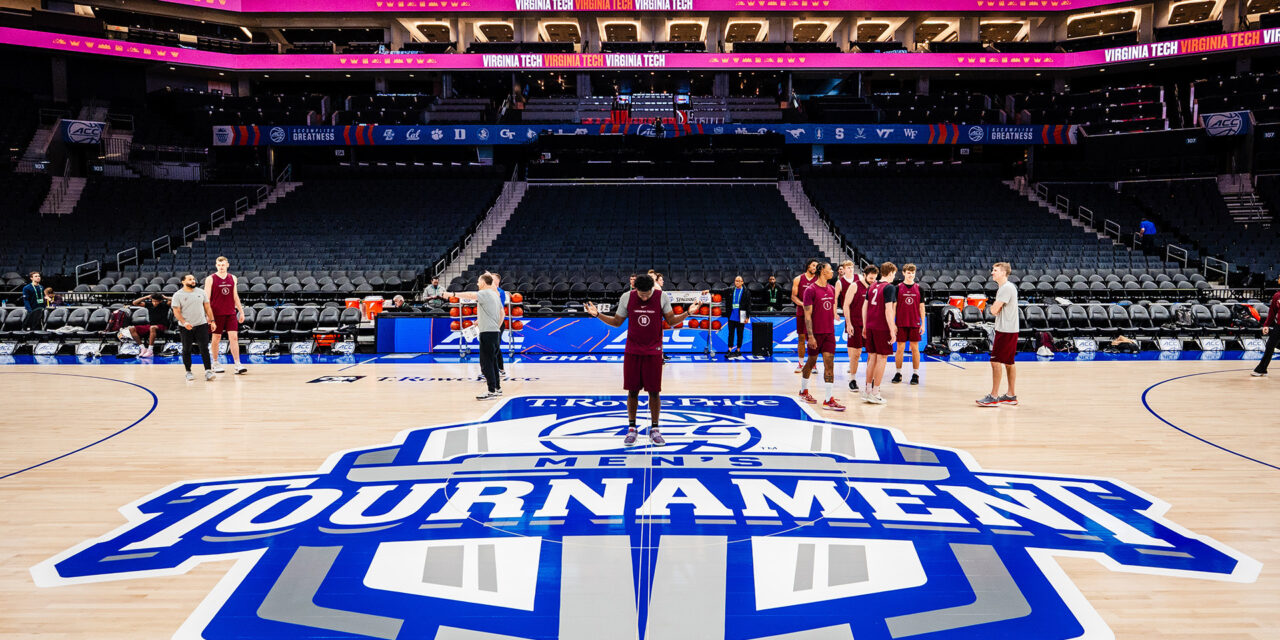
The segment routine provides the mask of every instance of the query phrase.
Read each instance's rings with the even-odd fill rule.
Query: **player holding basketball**
[[[818,264],[817,260],[811,259],[806,262],[805,271],[794,278],[791,295],[791,299],[796,308],[796,321],[798,337],[798,359],[795,373],[801,373],[805,359],[806,341],[803,294],[817,279],[816,271]]]
[[[896,312],[897,338],[895,358],[896,373],[890,382],[899,384],[902,380],[902,368],[906,343],[910,343],[912,362],[912,375],[910,385],[919,385],[919,371],[921,359],[919,348],[922,330],[922,320],[924,316],[924,304],[919,284],[915,282],[917,271],[916,265],[909,263],[903,266],[904,281],[898,285]]]
[[[843,304],[843,309],[846,320],[845,324],[848,356],[850,360],[849,369],[850,381],[849,386],[850,390],[858,390],[856,376],[865,342],[863,332],[864,324],[862,311],[870,285],[876,282],[879,272],[879,267],[873,264],[868,264],[854,279],[854,283],[851,294],[846,297]]]
[[[246,373],[247,369],[240,364],[240,355],[238,341],[238,326],[244,319],[243,305],[238,294],[236,277],[228,273],[229,259],[221,256],[215,260],[216,272],[205,279],[204,288],[214,315],[213,319],[217,328],[213,333],[211,345],[215,373],[222,373],[226,370],[221,367],[219,350],[221,334],[225,333],[229,339],[229,350],[233,363],[234,373],[238,375]]]
[[[822,355],[824,366],[825,397],[822,408],[834,411],[844,411],[845,407],[834,398],[834,353],[836,348],[835,329],[837,307],[835,290],[828,282],[834,276],[830,264],[822,263],[817,270],[817,279],[805,292],[803,297],[808,351],[808,358],[803,367],[799,398],[814,405],[818,402],[808,391],[809,380],[819,353]]]
[[[879,268],[880,281],[869,286],[866,301],[863,306],[864,327],[863,332],[869,354],[865,386],[862,396],[866,402],[877,404],[885,404],[880,388],[888,358],[892,353],[892,344],[896,339],[896,300],[897,288],[892,285],[897,266],[890,262],[885,262]]]
[[[637,442],[636,419],[640,389],[648,392],[651,423],[648,433],[650,443],[660,447],[666,443],[659,431],[660,397],[662,374],[662,324],[664,320],[671,326],[676,326],[686,319],[697,305],[680,314],[673,314],[671,300],[665,293],[655,290],[653,278],[645,274],[636,277],[634,290],[624,293],[619,300],[615,315],[603,316],[592,302],[583,303],[588,314],[615,328],[628,323],[624,355],[624,388],[628,393],[628,430],[623,444],[630,447]]]

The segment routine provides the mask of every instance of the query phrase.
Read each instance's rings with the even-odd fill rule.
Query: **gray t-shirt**
[[[1011,281],[1007,281],[997,290],[996,301],[1005,303],[999,314],[995,315],[994,329],[998,332],[1005,333],[1018,333],[1020,329],[1017,300],[1018,294],[1016,286]]]
[[[477,297],[477,324],[479,332],[496,332],[501,330],[502,318],[502,305],[496,289],[485,289],[479,291]]]
[[[175,293],[172,298],[172,307],[181,314],[182,320],[194,326],[208,324],[208,319],[205,313],[204,305],[209,301],[204,289],[197,288],[191,291],[183,289]]]
[[[615,310],[614,315],[626,318],[631,291],[623,293]],[[672,313],[672,306],[670,298],[667,294],[658,291],[661,303],[661,307],[663,314]]]

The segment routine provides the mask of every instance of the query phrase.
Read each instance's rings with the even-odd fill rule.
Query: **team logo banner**
[[[1046,145],[1076,144],[1079,125],[880,125],[688,123],[668,126],[648,123],[616,125],[603,124],[514,125],[360,125],[338,126],[213,126],[213,145],[218,146],[321,146],[500,145],[527,144],[544,135],[564,135],[587,136],[623,134],[656,137],[678,137],[690,135],[753,135],[780,134],[788,144],[838,144],[957,145],[993,144]]]
[[[625,397],[552,396],[512,398],[477,422],[409,430],[391,444],[335,454],[315,473],[210,480],[172,485],[121,509],[127,523],[31,569],[37,584],[52,586],[183,573],[203,561],[240,559],[176,634],[183,638],[473,638],[591,640],[607,637],[759,640],[789,638],[1058,639],[1111,637],[1105,624],[1059,568],[1055,556],[1091,557],[1112,571],[1249,582],[1260,572],[1260,563],[1163,519],[1167,504],[1113,479],[985,471],[963,452],[913,444],[891,429],[817,420],[790,397],[733,395],[663,398],[664,448],[624,449]]]
[[[1252,127],[1254,119],[1252,112],[1248,110],[1230,112],[1201,114],[1200,119],[1201,124],[1210,136],[1236,136],[1248,134]]]
[[[60,126],[63,139],[65,142],[77,144],[96,144],[100,143],[106,124],[102,122],[63,119]]]

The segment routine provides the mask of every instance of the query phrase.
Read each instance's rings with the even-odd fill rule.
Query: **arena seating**
[[[1192,95],[1199,114],[1241,110],[1252,111],[1257,124],[1280,122],[1280,77],[1273,73],[1253,73],[1199,81],[1192,84]]]
[[[27,94],[4,90],[0,92],[0,171],[11,161],[20,158],[30,143],[38,124],[37,116],[38,112],[37,103]]]
[[[39,215],[38,208],[49,188],[49,178],[17,174],[7,177],[5,184],[16,181],[14,188],[25,204],[13,214],[0,219],[0,269],[17,271],[40,270],[50,275],[74,275],[76,265],[96,260],[104,266],[114,261],[117,253],[129,249],[137,249],[140,255],[149,255],[152,241],[167,234],[180,243],[182,228],[190,223],[208,219],[208,214],[216,208],[225,207],[231,211],[237,198],[253,196],[257,186],[233,187],[148,179],[90,178],[74,211],[66,215]]]
[[[925,278],[935,278],[954,292],[994,290],[995,284],[987,281],[992,261],[1005,260],[1013,265],[1020,287],[1042,291],[1137,290],[1143,288],[1140,277],[1148,274],[1153,288],[1160,288],[1151,272],[1162,273],[1166,265],[1158,256],[1148,256],[1086,232],[1029,201],[998,182],[997,178],[977,171],[930,173],[922,172],[898,173],[882,170],[859,172],[840,167],[813,170],[804,178],[805,188],[815,204],[867,260],[917,263]]]
[[[1138,229],[1142,219],[1147,218],[1157,225],[1159,240],[1159,231],[1165,226],[1164,221],[1158,218],[1132,197],[1116,191],[1110,183],[1048,183],[1043,185],[1048,189],[1050,202],[1056,202],[1058,196],[1063,196],[1068,200],[1072,215],[1077,215],[1080,207],[1084,207],[1093,213],[1094,219],[1093,227],[1101,231],[1106,220],[1114,221],[1119,225],[1122,240],[1127,242]]]
[[[228,256],[246,291],[266,293],[302,293],[407,290],[421,273],[441,259],[477,221],[499,194],[502,182],[497,173],[474,177],[346,177],[312,170],[301,187],[273,205],[223,231],[144,264],[140,272],[165,281],[186,272],[208,273],[218,256]]]
[[[1100,134],[1162,130],[1170,128],[1164,88],[1157,85],[1140,85],[1127,87],[1103,89],[1076,93],[1041,92],[1009,95],[1005,107],[1016,116],[1016,122],[1020,124],[1083,124],[1089,134]]]
[[[532,186],[502,232],[476,262],[476,267],[449,283],[451,291],[472,287],[477,275],[487,269],[500,272],[508,289],[529,292],[536,300],[608,300],[626,289],[628,274],[652,268],[664,273],[667,290],[723,289],[728,287],[738,273],[757,288],[772,274],[784,282],[800,270],[807,259],[821,257],[816,246],[805,235],[777,189],[770,185],[648,185],[616,186]]]
[[[335,111],[330,118],[334,125],[366,124],[405,125],[434,123],[439,124],[487,123],[490,119],[491,101],[481,98],[449,98],[443,99],[428,95],[409,94],[379,95],[351,95],[345,99],[345,109]]]
[[[1136,182],[1124,183],[1122,192],[1132,196],[1157,213],[1183,237],[1202,253],[1232,263],[1233,269],[1244,267],[1255,273],[1274,274],[1280,267],[1280,257],[1276,250],[1280,243],[1276,228],[1265,229],[1258,225],[1250,226],[1237,223],[1232,219],[1213,179],[1192,179],[1188,180]]]

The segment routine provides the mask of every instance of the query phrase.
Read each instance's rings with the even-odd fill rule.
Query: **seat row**
[[[342,307],[335,302],[322,305],[284,305],[277,307],[261,304],[245,306],[245,320],[241,324],[240,335],[248,339],[276,339],[286,341],[306,340],[317,333],[333,333],[342,328],[357,325],[363,320],[359,309]],[[55,341],[59,342],[116,341],[116,335],[107,331],[111,313],[123,305],[103,306],[61,306],[47,311],[44,319],[38,328],[29,330],[23,329],[27,314],[24,308],[0,309],[0,339],[39,342]],[[148,310],[134,306],[131,310],[131,325],[149,324]],[[177,326],[171,311],[167,325],[170,330]]]

